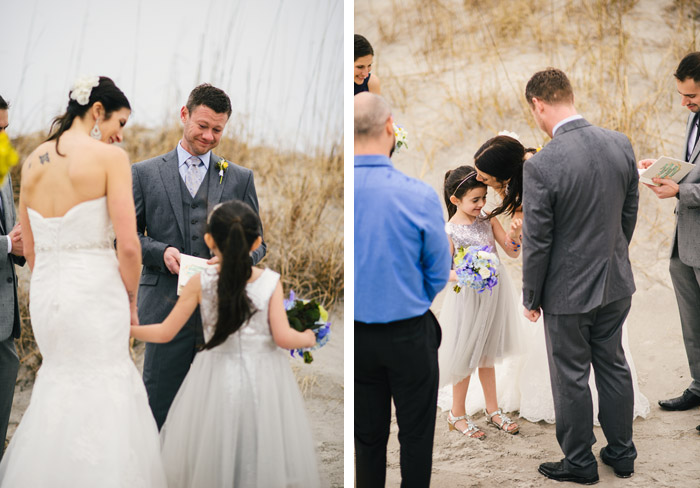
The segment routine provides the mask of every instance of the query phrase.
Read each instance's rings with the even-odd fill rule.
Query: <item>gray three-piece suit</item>
[[[582,118],[564,123],[555,133],[551,142],[524,164],[523,203],[523,294],[524,306],[530,310],[543,309],[545,333],[556,419],[556,435],[565,457],[564,468],[579,476],[597,475],[597,461],[590,448],[594,445],[592,400],[588,385],[591,363],[594,368],[599,400],[599,420],[608,443],[606,453],[617,469],[633,469],[636,450],[632,440],[633,388],[631,376],[621,344],[622,326],[629,310],[635,287],[627,249],[636,224],[638,201],[638,174],[633,150],[626,135],[596,127]]]
[[[212,153],[208,170],[195,196],[190,195],[179,173],[177,149],[169,153],[132,165],[133,186],[138,232],[142,248],[143,266],[138,295],[138,311],[140,324],[160,323],[167,317],[177,300],[177,275],[171,274],[164,264],[163,255],[167,247],[175,247],[182,253],[209,259],[211,255],[203,239],[207,216],[216,204],[233,199],[242,200],[258,212],[258,203],[252,171],[230,162],[222,180],[215,165],[221,159]],[[164,344],[147,344],[144,362],[144,380],[151,408],[159,428],[163,425],[172,402],[193,360],[197,347],[203,343],[201,319],[198,309],[171,342]],[[252,255],[254,264],[260,261],[267,251],[264,242]]]

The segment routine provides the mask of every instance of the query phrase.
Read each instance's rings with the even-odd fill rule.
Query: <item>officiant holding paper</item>
[[[661,199],[676,197],[677,201],[676,210],[676,220],[670,262],[670,272],[678,304],[684,341],[692,380],[688,388],[678,397],[667,400],[659,401],[659,405],[665,410],[687,410],[700,405],[700,252],[698,252],[698,242],[700,238],[700,163],[700,145],[698,141],[700,134],[700,52],[692,52],[683,58],[674,74],[678,92],[681,98],[681,104],[691,112],[688,117],[682,151],[686,161],[695,166],[679,184],[668,178],[652,180],[660,186],[646,185]],[[639,162],[640,168],[647,168],[655,161],[646,159]]]
[[[208,84],[202,84],[195,88],[180,113],[184,128],[182,138],[175,149],[166,154],[132,165],[133,189],[137,219],[137,229],[142,246],[143,266],[138,295],[139,322],[148,324],[162,322],[172,309],[177,299],[177,287],[181,258],[184,254],[202,258],[212,257],[203,239],[207,216],[218,203],[234,199],[244,201],[258,213],[258,203],[252,171],[220,158],[211,151],[218,146],[225,126],[232,112],[230,100],[225,92]],[[200,315],[197,311],[171,342],[164,344],[146,344],[143,379],[148,393],[150,406],[159,428],[163,425],[172,402],[190,366],[198,346],[204,342]],[[253,264],[261,260],[267,251],[265,242],[252,254]]]

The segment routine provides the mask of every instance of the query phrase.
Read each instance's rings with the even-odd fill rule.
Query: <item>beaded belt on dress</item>
[[[62,250],[67,251],[98,249],[112,249],[112,243],[109,241],[104,241],[100,242],[85,242],[66,244],[56,246],[42,245],[35,245],[35,252],[45,252]]]

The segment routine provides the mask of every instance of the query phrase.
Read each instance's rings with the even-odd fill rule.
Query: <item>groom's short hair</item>
[[[224,91],[205,82],[194,88],[190,94],[186,106],[187,110],[191,114],[196,107],[201,105],[205,105],[215,112],[220,114],[225,112],[229,118],[232,112],[230,99]]]
[[[570,81],[564,72],[558,69],[550,67],[536,73],[531,78],[526,85],[525,95],[529,105],[533,106],[532,99],[536,98],[550,104],[558,104],[562,103],[573,104],[574,100],[573,90]]]
[[[696,83],[700,84],[700,52],[691,52],[682,59],[674,75],[680,82],[684,82],[687,78],[692,78]]]
[[[391,115],[391,110],[389,105],[383,97],[369,92],[362,92],[355,96],[354,101],[354,135],[355,139],[372,139],[380,136],[383,129],[388,119]]]

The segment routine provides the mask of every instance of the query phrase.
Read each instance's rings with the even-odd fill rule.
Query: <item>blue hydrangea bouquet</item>
[[[292,357],[296,356],[304,359],[304,363],[310,363],[314,360],[311,352],[325,345],[330,338],[330,329],[331,323],[328,319],[328,313],[323,306],[319,304],[314,300],[297,299],[292,289],[288,299],[284,299],[284,306],[287,313],[287,317],[291,327],[301,332],[308,329],[312,330],[316,336],[316,344],[309,348],[301,348],[289,350]]]
[[[454,286],[454,291],[459,292],[462,287],[468,287],[473,289],[480,293],[487,289],[490,291],[498,284],[498,277],[497,268],[500,262],[493,250],[490,246],[469,246],[466,248],[460,247],[455,255],[454,260],[455,269],[458,279],[458,284]]]

